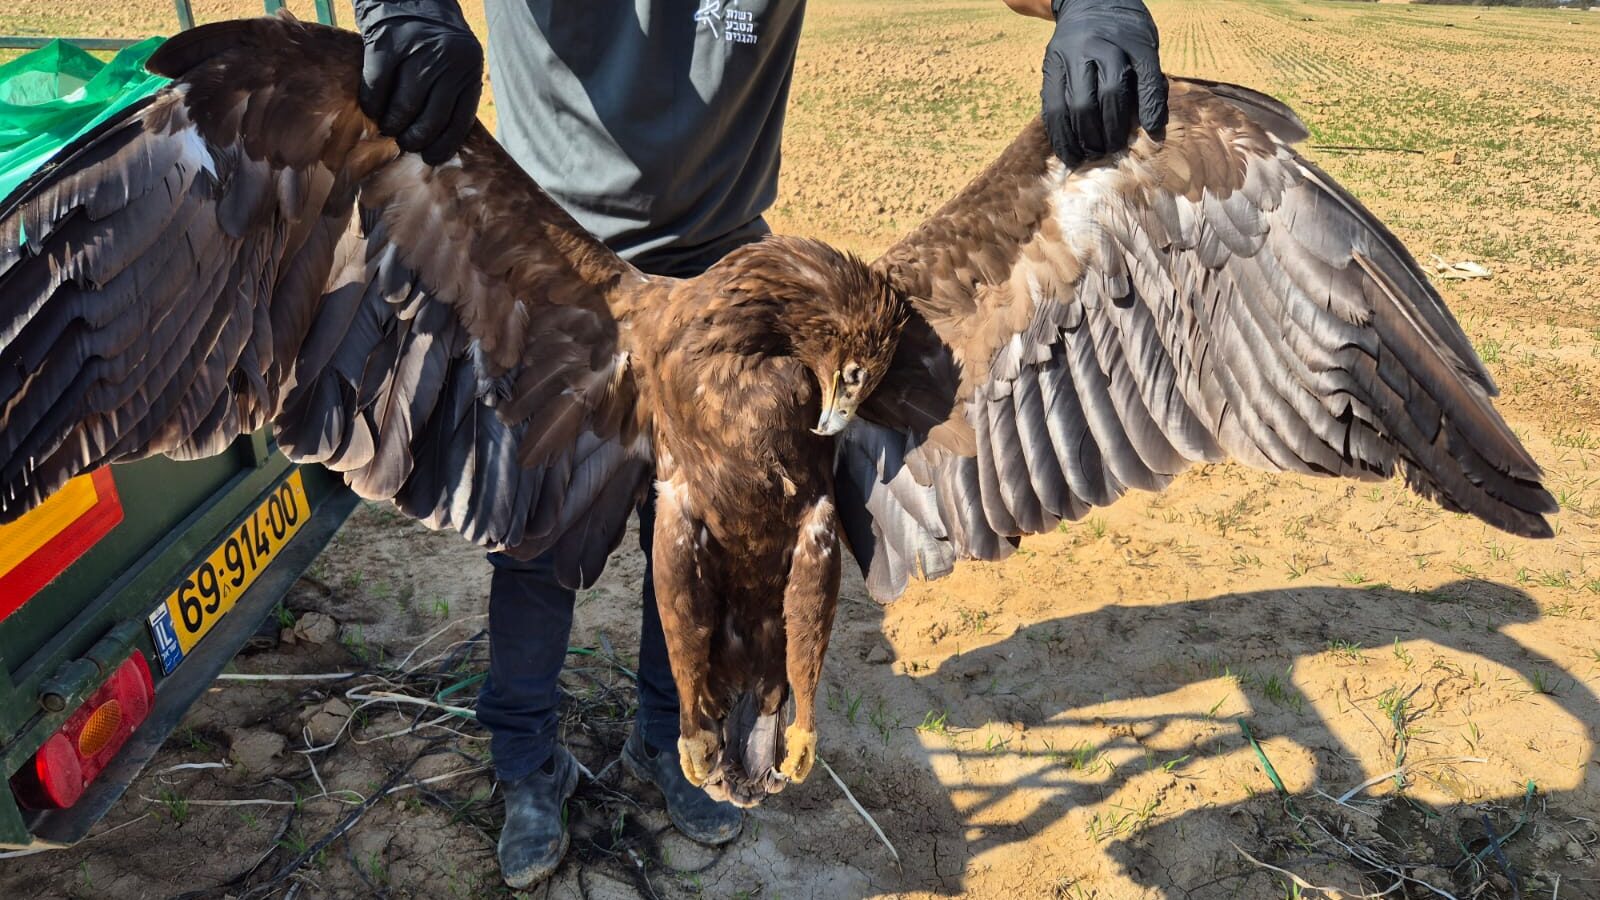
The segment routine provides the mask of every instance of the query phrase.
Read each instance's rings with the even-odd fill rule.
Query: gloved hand
[[[418,152],[429,165],[440,164],[457,152],[474,122],[482,87],[483,50],[468,26],[456,0],[354,0],[356,19],[365,47],[359,103],[364,113],[377,122],[382,133],[394,137],[402,151]]]
[[[1094,157],[1122,150],[1129,144],[1135,120],[1148,132],[1159,136],[1167,122],[1167,82],[1160,68],[1158,31],[1142,0],[1051,0],[1057,26],[1044,56],[1042,97],[1044,123],[1054,151],[1069,167]]]

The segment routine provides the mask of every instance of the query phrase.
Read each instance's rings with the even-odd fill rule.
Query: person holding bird
[[[520,166],[587,230],[644,272],[677,277],[696,276],[732,250],[768,234],[763,215],[776,197],[783,123],[804,15],[804,0],[512,0],[488,3],[488,64],[499,118],[499,139]],[[576,593],[557,578],[551,554],[526,561],[491,552],[490,669],[479,703],[479,719],[489,730],[496,774],[505,796],[506,820],[498,846],[502,874],[513,888],[533,886],[556,869],[568,844],[563,805],[576,787],[577,765],[557,740],[559,688]],[[1158,136],[1167,124],[1167,85],[1160,68],[1158,28],[1141,0],[1005,0],[1015,12],[1055,22],[1043,58],[1042,114],[1052,148],[1069,165],[1124,149],[1137,128]],[[401,148],[436,166],[456,153],[477,116],[485,54],[455,0],[355,0],[365,50],[360,106]],[[639,507],[641,548],[646,556],[638,669],[639,711],[622,759],[631,773],[660,789],[672,823],[685,835],[708,846],[730,842],[741,832],[742,812],[691,784],[678,765],[679,709],[650,572],[653,496]]]

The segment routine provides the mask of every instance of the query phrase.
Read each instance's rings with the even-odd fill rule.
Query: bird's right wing
[[[152,57],[150,67],[176,81],[64,150],[0,206],[0,523],[20,516],[77,474],[108,463],[159,453],[181,458],[210,455],[269,421],[288,456],[336,468],[362,496],[391,500],[406,514],[519,556],[558,547],[567,583],[591,582],[613,548],[651,466],[629,367],[626,321],[646,279],[585,233],[530,181],[479,124],[457,157],[431,168],[382,137],[357,106],[362,44],[355,34],[281,18],[219,23],[174,36]]]
[[[1363,206],[1292,147],[1306,133],[1292,112],[1267,96],[1234,86],[1170,79],[1170,125],[1161,141],[1142,134],[1127,151],[1068,170],[1055,159],[1036,120],[988,171],[875,264],[908,297],[914,311],[892,367],[840,443],[840,515],[875,595],[892,598],[911,577],[938,577],[960,558],[998,558],[1023,534],[1037,533],[1114,501],[1132,487],[1158,491],[1192,463],[1230,459],[1267,470],[1370,479],[1402,472],[1412,489],[1518,535],[1545,536],[1555,507],[1536,464],[1490,403],[1496,388],[1453,317],[1404,246]]]

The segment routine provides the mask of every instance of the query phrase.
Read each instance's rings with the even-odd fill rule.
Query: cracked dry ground
[[[580,600],[572,656],[569,740],[603,781],[580,792],[573,857],[539,896],[980,897],[1280,897],[1292,893],[1286,868],[1316,885],[1381,891],[1394,877],[1361,878],[1363,852],[1461,896],[1523,896],[1599,897],[1600,573],[1600,186],[1593,86],[1576,74],[1600,70],[1600,13],[1263,0],[1156,1],[1170,71],[1249,84],[1289,100],[1312,125],[1315,145],[1395,149],[1310,152],[1386,220],[1422,259],[1476,260],[1493,276],[1442,288],[1503,389],[1502,409],[1542,462],[1563,505],[1554,541],[1514,540],[1410,497],[1395,484],[1356,487],[1210,466],[1025,546],[1005,565],[971,565],[882,609],[849,579],[825,675],[820,751],[900,851],[900,869],[823,771],[754,812],[740,841],[717,855],[675,839],[640,787],[610,768],[632,698],[615,661],[631,657],[642,568],[631,537],[601,583]],[[479,766],[486,746],[477,727],[431,708],[373,704],[326,751],[295,753],[340,731],[353,685],[225,681],[208,695],[95,837],[75,850],[0,862],[4,896],[165,897],[195,890],[211,894],[270,852],[249,883],[261,884],[301,854],[305,863],[275,888],[305,897],[501,896],[492,851],[499,804]],[[919,221],[995,154],[1035,108],[1044,25],[1015,17],[991,0],[878,3],[812,0],[797,74],[776,226],[870,254]],[[464,642],[482,630],[488,566],[465,542],[362,509],[286,603],[303,636],[238,660],[241,673],[380,671],[439,633],[410,663],[431,658],[469,677],[483,653]],[[0,24],[88,32],[163,28],[165,3],[56,4],[45,24],[29,0],[0,0]],[[437,778],[377,802],[341,838],[317,845],[380,788]],[[295,807],[203,803],[315,796]],[[415,683],[386,686],[365,676],[356,689],[429,693]],[[231,758],[233,769],[162,769]],[[434,725],[401,737],[419,711]],[[472,685],[442,699],[470,701]]]

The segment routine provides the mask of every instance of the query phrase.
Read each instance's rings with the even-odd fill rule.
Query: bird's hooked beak
[[[822,407],[817,425],[812,430],[814,434],[825,436],[836,435],[843,431],[855,414],[859,401],[858,389],[853,385],[845,386],[845,377],[841,371],[836,370],[823,386]]]

